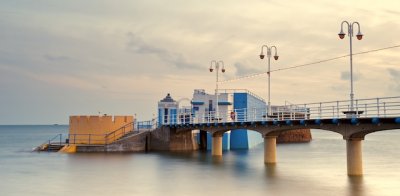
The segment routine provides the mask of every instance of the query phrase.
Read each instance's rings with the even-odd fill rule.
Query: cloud
[[[400,92],[400,79],[399,81],[400,75],[400,70],[395,70],[397,69],[388,68],[390,69],[387,69],[389,73],[389,75],[393,78],[392,82],[389,87],[390,90],[394,92]]]
[[[241,76],[257,73],[261,72],[260,71],[260,70],[255,69],[251,67],[245,65],[239,62],[236,62],[234,65],[236,69],[236,76]]]
[[[395,15],[400,15],[400,12],[398,11],[388,9],[384,11],[386,11],[386,13],[387,13]]]
[[[182,54],[169,51],[163,48],[160,48],[147,43],[140,37],[139,37],[131,32],[128,33],[129,40],[127,44],[128,50],[138,54],[150,54],[155,55],[161,60],[168,63],[173,65],[177,68],[182,69],[197,69],[195,70],[203,69],[203,67],[195,63],[189,62]]]
[[[342,72],[341,73],[341,79],[344,80],[350,80],[350,72],[346,71]],[[353,81],[358,81],[361,77],[362,79],[362,75],[359,73],[354,73],[353,71]]]
[[[60,56],[54,55],[47,54],[43,55],[44,58],[49,61],[56,62],[69,62],[74,60],[70,57],[66,56]]]

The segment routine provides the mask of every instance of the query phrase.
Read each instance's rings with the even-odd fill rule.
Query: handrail
[[[176,114],[163,116],[159,125],[182,125],[191,124],[237,122],[271,121],[278,120],[294,120],[317,119],[351,118],[396,117],[400,117],[400,96],[392,96],[394,97],[389,97],[362,99],[356,99],[353,111],[350,111],[350,100],[342,101],[319,102],[302,104],[294,104],[279,106],[272,106],[270,114],[266,107],[258,108],[248,108],[229,110],[220,110],[217,114],[215,111],[201,112],[197,111],[179,112]]]
[[[116,140],[126,134],[130,132],[134,131],[135,123],[137,122],[133,121],[132,121],[113,131],[107,134],[105,134],[104,138],[105,144],[111,143],[112,142]]]
[[[69,144],[77,144],[94,145],[104,145],[105,143],[105,138],[106,134],[69,134],[68,136],[69,140]]]
[[[52,141],[58,138],[59,138],[59,143],[58,143],[61,147],[62,141],[62,134],[58,134],[56,135],[52,138],[48,140],[47,140],[40,145],[36,148],[35,149],[41,148],[42,147],[46,145],[50,146]],[[49,148],[48,149],[49,151]]]

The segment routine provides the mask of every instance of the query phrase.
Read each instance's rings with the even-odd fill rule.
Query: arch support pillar
[[[347,174],[351,176],[356,176],[363,175],[362,153],[362,139],[360,138],[354,138],[350,139],[346,139],[347,159]]]
[[[212,156],[222,156],[222,135],[218,134],[213,134],[212,137]]]
[[[277,136],[264,136],[264,163],[268,164],[275,163],[277,162],[276,149],[276,140]]]

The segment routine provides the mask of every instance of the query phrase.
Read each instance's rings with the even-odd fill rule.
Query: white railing
[[[272,115],[268,116],[268,112],[266,108],[258,108],[238,109],[227,111],[222,111],[217,114],[213,111],[205,113],[197,112],[185,112],[174,115],[167,115],[163,117],[161,124],[166,125],[170,125],[215,123],[220,122],[220,123],[239,122],[271,121],[276,120],[292,120],[315,119],[353,118],[367,118],[378,117],[382,118],[387,117],[400,117],[400,96],[395,97],[388,97],[368,99],[360,99],[354,100],[354,106],[353,111],[350,111],[350,100],[340,101],[323,102],[302,104],[294,104],[282,106],[272,106],[271,111]]]

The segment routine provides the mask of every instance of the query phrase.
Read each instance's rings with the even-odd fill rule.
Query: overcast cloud
[[[214,92],[215,76],[207,71],[211,60],[223,60],[226,68],[226,73],[220,76],[222,80],[266,71],[266,61],[258,58],[262,44],[278,46],[279,60],[270,62],[273,70],[349,54],[349,37],[341,41],[337,35],[342,20],[359,21],[365,38],[360,41],[353,39],[353,53],[400,44],[400,1],[386,0],[379,1],[331,0],[302,0],[298,1],[282,0],[255,0],[250,3],[236,0],[204,1],[121,0],[117,2],[109,0],[63,1],[45,0],[29,1],[28,0],[0,1],[0,124],[41,124],[68,123],[68,116],[75,114],[95,114],[102,113],[122,115],[137,114],[140,120],[150,119],[156,111],[157,102],[169,93],[176,99],[191,98],[194,89],[204,89],[210,93]],[[349,58],[342,58],[329,62],[272,73],[271,94],[273,104],[284,104],[285,100],[296,103],[349,99]],[[365,98],[400,95],[400,48],[387,50],[355,56],[353,60],[355,77],[354,89],[356,98]],[[259,76],[220,84],[220,88],[232,88],[247,89],[261,96],[266,97],[266,74]]]

